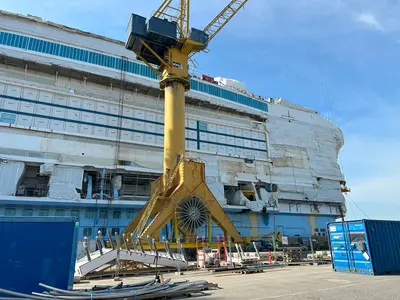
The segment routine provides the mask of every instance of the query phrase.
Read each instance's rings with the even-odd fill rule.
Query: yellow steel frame
[[[158,242],[161,229],[169,222],[173,223],[175,237],[183,238],[182,242],[186,246],[195,246],[194,231],[186,231],[179,227],[176,214],[179,204],[189,197],[194,196],[199,199],[207,209],[209,214],[208,231],[208,240],[211,241],[212,221],[223,230],[225,237],[231,237],[237,242],[243,242],[242,238],[214,196],[205,183],[205,164],[185,158],[185,91],[190,90],[190,84],[188,70],[188,62],[191,56],[205,47],[205,45],[189,38],[190,0],[179,0],[179,7],[172,6],[172,0],[164,0],[153,16],[162,17],[178,22],[179,37],[177,45],[169,48],[165,58],[161,57],[142,39],[141,43],[161,62],[158,70],[144,60],[140,53],[135,53],[161,78],[159,87],[165,91],[164,155],[164,174],[151,184],[151,198],[132,222],[126,228],[125,233],[129,234],[133,233],[138,237],[153,236]],[[206,32],[210,34],[210,40],[218,33],[247,1],[232,1],[206,28]]]
[[[137,217],[128,225],[126,232],[135,234],[139,237],[155,236],[156,240],[160,237],[154,235],[155,232],[159,232],[169,221],[174,220],[176,225],[175,212],[180,202],[190,196],[195,196],[201,200],[208,210],[212,221],[218,225],[223,231],[226,237],[230,236],[237,242],[243,242],[242,238],[208,187],[205,182],[205,165],[200,162],[195,162],[184,158],[179,161],[176,167],[177,172],[170,177],[168,172],[162,175],[162,179],[155,181],[152,185],[152,190],[156,191],[152,198],[141,211]],[[145,229],[142,222],[152,219]],[[194,242],[186,239],[185,242]],[[161,199],[165,201],[157,201]]]
[[[170,5],[172,1],[173,0],[164,0],[158,9],[154,12],[153,16],[160,18],[168,8]]]
[[[249,0],[232,0],[210,23],[206,26],[204,30],[209,36],[209,41],[211,41],[216,35],[237,13],[247,2]]]

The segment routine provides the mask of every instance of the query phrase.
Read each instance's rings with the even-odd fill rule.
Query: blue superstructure
[[[137,206],[124,205],[123,209],[114,205],[108,205],[100,204],[88,206],[83,202],[79,207],[73,204],[61,205],[56,202],[40,202],[34,205],[27,202],[23,205],[19,203],[18,206],[10,204],[4,206],[4,201],[0,201],[1,206],[0,211],[0,215],[9,216],[32,216],[36,217],[51,216],[63,217],[67,216],[71,216],[79,218],[79,230],[78,234],[80,241],[84,237],[93,238],[97,235],[97,231],[101,230],[104,234],[109,230],[113,233],[117,232],[122,233],[125,228],[132,219],[137,215],[140,210]],[[334,219],[332,216],[317,216],[313,228],[310,224],[310,217],[304,214],[288,214],[276,212],[266,213],[251,213],[229,212],[229,208],[227,211],[228,215],[242,236],[257,236],[274,231],[275,228],[280,231],[282,235],[306,237],[316,234],[315,227],[321,234],[325,235],[326,224]],[[213,226],[213,238],[223,234],[218,227]],[[207,236],[207,229],[206,227],[198,233]],[[168,225],[162,234],[168,237]]]

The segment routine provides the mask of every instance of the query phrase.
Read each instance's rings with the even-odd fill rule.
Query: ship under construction
[[[150,219],[143,219],[144,207],[152,207],[156,187],[169,185],[169,165],[176,167],[180,162],[167,161],[163,154],[166,135],[164,125],[169,126],[163,112],[172,108],[166,106],[164,91],[160,90],[157,71],[141,57],[128,50],[124,42],[43,20],[39,17],[22,15],[0,11],[0,216],[79,216],[79,238],[94,239],[98,232],[115,234],[124,232],[131,221],[137,220],[133,228],[144,227]],[[189,164],[199,164],[205,191],[209,191],[216,204],[215,209],[227,218],[239,236],[255,238],[274,232],[290,237],[325,236],[327,223],[344,216],[346,209],[342,193],[348,190],[338,163],[338,154],[343,144],[343,134],[337,126],[315,111],[280,98],[274,99],[249,92],[243,82],[223,77],[192,73],[187,82],[182,123],[182,149],[186,149],[181,158]],[[214,219],[207,213],[207,208],[195,196],[186,198],[177,208],[184,226],[188,227],[193,236],[204,236],[210,241],[226,233],[218,218]],[[172,220],[155,231],[159,236],[172,239],[177,237],[176,222]]]

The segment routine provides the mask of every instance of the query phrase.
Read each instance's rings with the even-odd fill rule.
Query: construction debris
[[[76,300],[124,299],[125,300],[157,299],[164,298],[174,298],[189,297],[193,295],[206,295],[203,291],[219,287],[218,285],[210,283],[204,280],[192,281],[171,282],[170,279],[161,282],[156,279],[129,285],[120,284],[113,286],[95,286],[91,289],[87,290],[64,290],[40,283],[39,285],[46,290],[41,293],[34,292],[30,295],[15,292],[10,290],[0,289],[0,293],[23,299],[47,300],[51,299]],[[4,299],[15,299],[13,298],[1,298]]]

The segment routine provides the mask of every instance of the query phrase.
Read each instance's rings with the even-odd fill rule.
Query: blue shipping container
[[[0,263],[2,276],[0,283],[0,287],[6,289],[29,294],[32,292],[42,292],[43,288],[39,287],[38,283],[43,283],[63,289],[72,289],[76,257],[77,241],[77,237],[79,224],[77,218],[71,217],[43,217],[39,218],[31,217],[0,217],[0,234],[3,238],[0,249]]]
[[[400,273],[400,221],[366,220],[360,220],[356,221],[334,222],[328,224],[328,229],[332,259],[332,266],[335,271],[375,275],[394,274]]]

